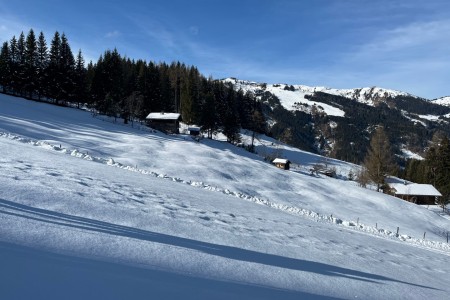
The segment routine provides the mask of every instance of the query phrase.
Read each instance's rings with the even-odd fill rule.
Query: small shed
[[[192,136],[196,136],[200,135],[200,132],[201,128],[197,126],[189,126],[188,129],[189,134]]]
[[[290,168],[290,161],[286,159],[277,158],[272,161],[272,163],[277,167],[285,170],[289,170]]]
[[[413,203],[421,205],[433,205],[437,203],[438,197],[441,197],[442,195],[433,185],[429,184],[421,184],[405,182],[403,183],[389,183],[389,186],[394,196]]]
[[[181,114],[177,113],[154,112],[149,114],[146,118],[148,125],[153,128],[161,131],[167,133],[179,133],[179,123],[181,119]]]

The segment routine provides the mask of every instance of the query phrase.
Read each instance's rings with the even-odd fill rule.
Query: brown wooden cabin
[[[181,119],[181,115],[178,113],[173,113],[155,112],[149,114],[146,118],[148,126],[160,131],[167,133],[179,133],[179,123]]]
[[[281,169],[288,170],[290,169],[290,161],[286,159],[277,158],[272,161],[272,162],[275,166]]]
[[[405,183],[389,183],[390,193],[397,197],[406,201],[414,203],[420,205],[434,205],[438,202],[438,198],[443,196],[433,185],[429,184],[421,184],[405,182]]]

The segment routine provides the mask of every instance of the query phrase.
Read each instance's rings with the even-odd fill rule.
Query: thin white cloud
[[[436,21],[408,24],[408,25],[385,31],[379,33],[379,36],[365,45],[360,50],[361,54],[378,56],[400,51],[408,51],[408,53],[419,50],[427,49],[433,52],[443,49],[450,50],[450,43],[447,42],[450,40],[450,20],[442,20],[440,21]],[[423,53],[422,51],[418,51],[417,55],[428,56],[429,53]]]
[[[105,36],[107,38],[115,38],[121,36],[121,32],[117,30],[113,30],[115,31],[108,32]]]
[[[375,85],[402,90],[427,98],[437,97],[450,93],[448,86],[442,78],[450,78],[450,20],[436,20],[427,22],[416,22],[377,32],[368,32],[366,42],[349,48],[347,52],[342,52],[338,57],[335,64],[329,67],[329,83],[341,86],[345,84],[344,80],[349,79],[348,83],[352,82],[360,86]],[[333,78],[333,73],[338,75]]]
[[[14,36],[19,36],[21,32],[24,32],[25,36],[27,34],[31,27],[28,25],[10,16],[3,15],[0,22],[0,38],[1,42],[8,41]]]
[[[174,49],[178,48],[177,45],[176,39],[172,30],[170,30],[166,24],[155,19],[151,20],[145,19],[138,17],[131,17],[130,15],[129,20],[132,22],[145,34],[156,42],[163,47],[167,49]]]

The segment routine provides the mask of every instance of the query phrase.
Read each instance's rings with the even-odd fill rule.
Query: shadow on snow
[[[437,290],[434,288],[406,282],[383,276],[317,262],[285,257],[277,255],[258,252],[235,247],[215,244],[134,228],[77,216],[70,215],[20,204],[6,200],[0,198],[0,213],[42,222],[85,230],[120,236],[179,247],[198,251],[208,254],[234,260],[261,264],[271,266],[299,271],[314,273],[327,276],[340,277],[361,281],[376,283],[394,282],[419,287]],[[237,284],[225,283],[221,283],[214,281],[218,288]],[[179,275],[172,275],[166,274],[165,276],[185,276]],[[202,279],[188,279],[192,280],[202,281]],[[277,293],[280,291],[273,291],[272,292]],[[285,298],[286,294],[281,297]]]

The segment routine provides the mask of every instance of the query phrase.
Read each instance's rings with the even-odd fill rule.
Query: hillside
[[[270,84],[245,81],[232,78],[222,80],[233,85],[236,90],[248,91],[256,95],[260,101],[266,105],[265,111],[270,121],[269,133],[275,138],[306,150],[324,154],[343,160],[354,162],[362,162],[366,153],[371,133],[376,125],[383,124],[389,137],[395,153],[400,157],[408,158],[412,152],[416,158],[422,155],[434,133],[440,131],[450,134],[450,107],[445,105],[445,99],[429,101],[404,92],[375,87],[350,89],[336,89],[321,87],[310,87],[302,85]]]
[[[310,96],[317,92],[320,92],[343,97],[369,105],[374,106],[387,98],[392,98],[404,96],[419,98],[408,93],[394,90],[376,87],[372,87],[348,89],[337,89],[326,87],[314,87],[302,85],[273,84],[250,82],[252,81],[239,80],[235,78],[228,78],[223,80],[224,82],[228,82],[236,86],[237,89],[249,90],[254,92],[258,89],[263,89],[272,93],[281,99],[284,107],[288,109],[292,108],[293,103],[303,103],[309,104],[306,96]],[[327,114],[340,116],[340,114],[336,114],[326,112]],[[295,101],[289,104],[289,98]],[[293,93],[285,93],[287,92],[295,92]]]
[[[443,97],[436,99],[432,100],[433,102],[433,103],[446,106],[450,106],[450,96],[445,96],[447,97]]]
[[[450,230],[450,221],[432,210],[407,203],[395,198],[357,187],[353,181],[309,175],[307,167],[321,158],[261,136],[257,146],[266,151],[279,150],[299,164],[292,172],[277,169],[253,154],[219,141],[203,140],[197,142],[186,136],[170,136],[148,130],[144,127],[119,125],[81,110],[66,108],[0,95],[0,141],[2,152],[0,167],[0,207],[1,294],[7,299],[55,299],[104,298],[113,299],[146,297],[199,299],[216,298],[272,299],[277,298],[346,299],[415,298],[442,299],[450,292],[448,278],[440,275],[449,272],[450,247],[445,243],[445,233]],[[343,174],[354,166],[330,160]],[[394,234],[399,226],[401,235]]]

